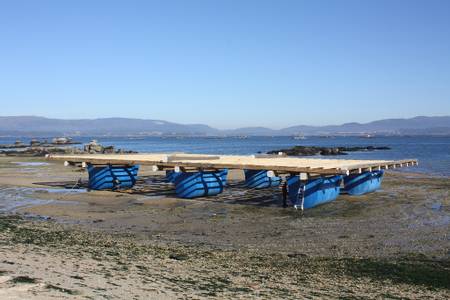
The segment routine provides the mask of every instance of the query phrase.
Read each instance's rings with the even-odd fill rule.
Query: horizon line
[[[126,119],[146,121],[159,121],[166,122],[174,124],[183,125],[201,125],[210,127],[210,128],[222,131],[243,129],[250,128],[260,128],[272,130],[276,131],[299,126],[317,127],[340,126],[353,123],[356,124],[367,124],[378,121],[389,120],[405,120],[418,118],[423,117],[427,118],[438,117],[450,117],[450,115],[418,115],[411,117],[404,117],[377,119],[372,120],[364,123],[356,122],[349,122],[338,124],[316,125],[299,124],[273,129],[275,128],[266,127],[261,125],[249,126],[244,126],[233,128],[219,128],[203,123],[181,123],[160,119],[149,119],[134,117],[107,117],[85,118],[59,118],[43,116],[35,115],[10,115],[8,116],[0,116],[0,118],[11,118],[26,117],[41,118],[57,120],[70,121],[89,120],[116,119]]]

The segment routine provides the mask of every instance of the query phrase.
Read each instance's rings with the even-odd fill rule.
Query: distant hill
[[[404,119],[385,119],[362,124],[356,122],[339,125],[317,126],[299,125],[277,130],[261,127],[251,127],[225,131],[226,134],[233,135],[263,135],[267,136],[286,135],[355,135],[368,134],[391,135],[450,135],[450,116],[432,117],[419,116],[414,118]]]
[[[404,119],[389,119],[379,120],[367,123],[346,123],[341,125],[321,126],[295,126],[279,130],[285,134],[292,134],[301,133],[306,135],[317,134],[361,134],[365,133],[370,134],[390,134],[413,134],[450,134],[450,116],[443,116],[433,117],[419,116],[414,118]]]
[[[178,135],[214,135],[218,134],[218,130],[202,124],[193,124],[185,125],[159,120],[151,120],[124,118],[81,119],[73,120],[52,119],[48,118],[31,116],[18,116],[16,117],[0,117],[0,133],[4,134],[9,132],[20,133],[43,133],[79,135],[167,135],[175,134]]]
[[[113,136],[134,135],[178,135],[201,136],[233,135],[264,136],[297,135],[356,135],[367,134],[390,135],[450,135],[450,116],[430,117],[422,116],[406,119],[387,119],[364,123],[347,123],[340,125],[316,126],[299,125],[278,130],[262,127],[249,127],[230,130],[219,130],[203,124],[182,124],[158,120],[135,119],[129,118],[112,118],[67,120],[30,116],[0,117],[0,135],[16,136],[21,135],[109,135]]]

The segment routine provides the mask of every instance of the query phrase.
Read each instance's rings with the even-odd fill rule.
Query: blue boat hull
[[[129,166],[94,166],[88,163],[87,168],[89,176],[89,188],[94,190],[117,189],[125,189],[133,187],[136,182],[138,172],[139,168],[139,165]]]
[[[199,197],[210,196],[216,195],[222,193],[224,188],[226,184],[226,179],[228,172],[227,168],[223,170],[216,172],[207,171],[199,172],[180,172],[174,177],[173,182],[175,186],[176,193],[178,197],[190,199]]]
[[[351,195],[360,195],[372,192],[380,188],[384,173],[383,169],[378,171],[368,172],[364,172],[364,173],[346,176],[344,178],[344,191]]]
[[[281,178],[279,177],[268,177],[267,174],[267,170],[244,170],[245,178],[245,183],[247,187],[257,189],[279,186],[281,182]]]
[[[291,176],[287,178],[288,194],[290,200],[294,206],[306,209],[314,207],[318,205],[333,201],[337,198],[340,192],[340,185],[342,181],[342,176],[340,175],[326,178],[324,177],[304,181],[300,181],[299,176]]]

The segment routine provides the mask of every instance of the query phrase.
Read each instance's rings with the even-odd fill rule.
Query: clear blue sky
[[[221,128],[260,125],[276,128],[300,124],[321,125],[355,121],[364,122],[382,118],[450,114],[450,1],[375,0],[371,1],[227,1],[110,1],[43,1],[0,0],[0,115],[34,115],[65,118],[90,118],[115,116],[160,119],[183,123],[204,123]]]

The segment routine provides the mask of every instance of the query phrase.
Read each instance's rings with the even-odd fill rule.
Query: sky
[[[0,116],[35,115],[56,118],[128,117],[164,120],[181,123],[201,123],[222,129],[249,126],[280,128],[298,124],[319,125],[364,122],[386,118],[405,118],[420,115],[450,115],[450,1],[427,0],[319,1],[256,0],[122,1],[0,0]]]

